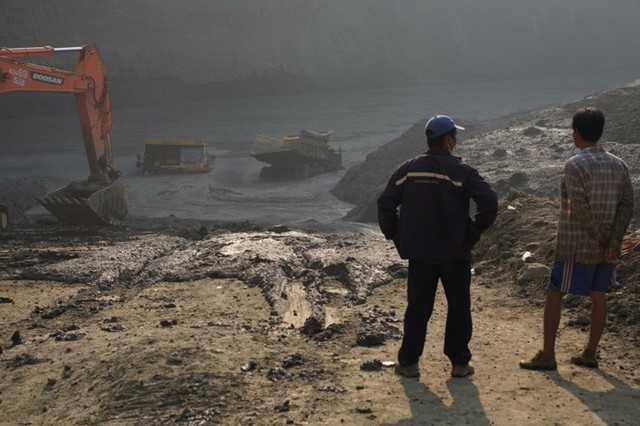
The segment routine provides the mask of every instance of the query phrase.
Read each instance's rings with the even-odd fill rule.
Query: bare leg
[[[543,351],[550,353],[555,353],[555,346],[556,338],[561,316],[561,303],[564,293],[559,292],[554,290],[548,289],[546,293],[546,298],[543,323],[544,327],[544,342]]]
[[[589,340],[586,349],[595,355],[598,346],[605,327],[607,311],[607,305],[606,294],[601,291],[592,291],[590,293],[592,304],[591,319]]]

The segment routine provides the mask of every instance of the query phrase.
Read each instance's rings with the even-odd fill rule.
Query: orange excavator
[[[19,91],[66,92],[75,94],[75,96],[90,174],[86,181],[73,181],[62,188],[49,193],[38,201],[59,220],[64,223],[84,225],[115,224],[122,222],[127,214],[124,192],[124,187],[118,180],[120,173],[113,165],[113,158],[110,139],[112,127],[110,105],[104,65],[96,49],[88,45],[79,47],[54,48],[50,46],[18,48],[0,48],[0,93]],[[69,71],[52,68],[15,59],[19,57],[50,56],[68,52],[78,52],[79,56],[75,71]]]

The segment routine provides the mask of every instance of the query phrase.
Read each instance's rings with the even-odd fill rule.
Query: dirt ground
[[[2,424],[252,424],[256,425],[297,424],[417,425],[422,424],[534,424],[636,424],[640,413],[640,385],[637,307],[624,305],[637,290],[636,253],[631,251],[619,269],[619,284],[611,295],[612,311],[600,351],[601,369],[591,370],[573,366],[567,360],[586,343],[588,331],[588,303],[567,301],[558,341],[558,371],[548,373],[519,370],[518,360],[532,356],[541,346],[543,277],[523,274],[532,264],[547,264],[557,210],[551,201],[517,196],[503,203],[497,223],[477,247],[472,292],[475,333],[471,345],[476,372],[472,378],[454,379],[442,350],[443,325],[447,307],[441,292],[430,324],[420,380],[399,378],[385,362],[394,360],[400,341],[405,300],[405,265],[377,231],[339,234],[308,233],[283,227],[261,228],[246,224],[221,224],[211,222],[131,219],[125,229],[65,227],[46,218],[18,225],[1,235],[0,258],[0,403]]]

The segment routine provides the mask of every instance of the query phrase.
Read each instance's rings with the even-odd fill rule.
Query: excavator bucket
[[[40,204],[52,213],[61,222],[78,225],[110,225],[122,223],[127,214],[127,209],[124,194],[125,190],[123,185],[117,181],[107,184],[83,181],[73,181],[64,187],[49,193],[39,200]]]

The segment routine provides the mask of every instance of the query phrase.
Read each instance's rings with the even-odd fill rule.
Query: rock
[[[245,372],[249,372],[254,370],[257,368],[258,364],[254,361],[249,361],[241,366],[241,371]]]
[[[84,333],[77,331],[71,331],[67,332],[62,330],[59,330],[52,335],[54,336],[56,341],[74,341],[83,339],[86,337],[86,333]]]
[[[18,330],[14,332],[11,338],[12,344],[14,346],[16,346],[24,343],[24,342],[21,337],[20,333]]]
[[[360,365],[360,370],[365,371],[381,371],[383,366],[381,361],[377,359],[375,359],[370,361],[366,361]]]
[[[525,196],[523,192],[516,190],[518,189],[511,188],[510,187],[509,192],[507,197],[508,201],[513,201],[519,198],[521,198]]]
[[[503,158],[507,156],[507,152],[506,150],[502,148],[498,148],[493,151],[492,157],[497,158]]]
[[[542,134],[543,132],[542,130],[536,127],[527,127],[524,131],[523,133],[525,136],[532,137],[538,136]]]
[[[267,374],[267,378],[272,382],[276,382],[286,377],[286,372],[283,368],[279,367],[275,367],[270,369]]]
[[[183,364],[183,360],[178,352],[173,352],[167,359],[166,363],[169,365],[179,365]]]
[[[165,319],[160,321],[160,326],[164,328],[170,327],[177,324],[177,320],[173,319],[174,320],[167,320]]]
[[[282,363],[282,367],[286,369],[301,365],[303,364],[303,360],[301,355],[297,353],[296,353],[286,356]]]
[[[549,277],[551,271],[549,267],[545,265],[538,263],[528,263],[524,265],[523,269],[519,275],[517,281],[518,284],[521,285],[534,281],[538,281]]]

